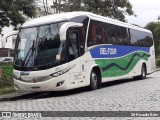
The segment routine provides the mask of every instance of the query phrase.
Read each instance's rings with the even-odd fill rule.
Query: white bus
[[[155,53],[152,34],[150,31],[122,22],[87,12],[70,12],[68,13],[64,13],[56,14],[34,19],[23,24],[18,34],[15,47],[14,68],[14,86],[17,91],[59,91],[72,89],[86,86],[90,86],[90,89],[93,90],[99,88],[103,82],[131,77],[133,77],[136,79],[145,79],[147,74],[154,72],[156,68],[155,63]]]

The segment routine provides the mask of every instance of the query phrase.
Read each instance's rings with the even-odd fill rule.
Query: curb
[[[10,99],[17,98],[26,94],[27,93],[22,93],[24,94],[20,93],[15,92],[6,94],[0,96],[0,102],[5,101],[12,100]]]
[[[160,68],[159,68],[157,69],[156,70],[156,71],[160,71]]]

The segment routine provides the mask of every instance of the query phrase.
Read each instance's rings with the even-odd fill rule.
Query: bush
[[[13,86],[13,65],[10,63],[3,63],[5,64],[1,63],[0,64],[0,69],[2,69],[2,78],[0,80],[0,87],[11,86]]]
[[[160,56],[158,56],[156,60],[157,67],[160,67]]]

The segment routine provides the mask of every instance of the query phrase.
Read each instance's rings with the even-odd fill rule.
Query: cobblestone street
[[[48,93],[34,94],[25,95],[19,98],[11,100],[3,101],[0,102],[0,111],[160,111],[160,71],[159,71],[147,76],[147,79],[143,80],[137,80],[129,79],[110,82],[103,84],[102,88],[94,91],[89,91],[84,88],[84,89],[73,90],[65,92]]]

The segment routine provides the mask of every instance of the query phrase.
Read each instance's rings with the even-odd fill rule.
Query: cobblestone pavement
[[[73,90],[65,92],[40,93],[40,94],[37,93],[33,94],[23,95],[22,97],[10,99],[11,100],[1,101],[0,104],[0,111],[160,111],[160,71],[159,71],[147,76],[147,79],[143,80],[137,80],[129,79],[110,82],[103,84],[102,88],[94,91],[89,91],[84,88],[84,89]],[[94,119],[99,120],[103,119],[105,120],[107,118],[78,118],[81,119]],[[122,120],[125,118],[109,118],[112,120],[112,119],[117,120]],[[152,118],[137,118],[140,120],[147,120]],[[59,120],[67,119],[65,118],[55,118],[55,119]],[[129,119],[138,119],[136,118],[126,118]],[[68,118],[69,119],[77,119],[75,118]],[[157,120],[159,119],[157,118],[153,118]],[[51,119],[53,118],[49,118],[47,119]]]

